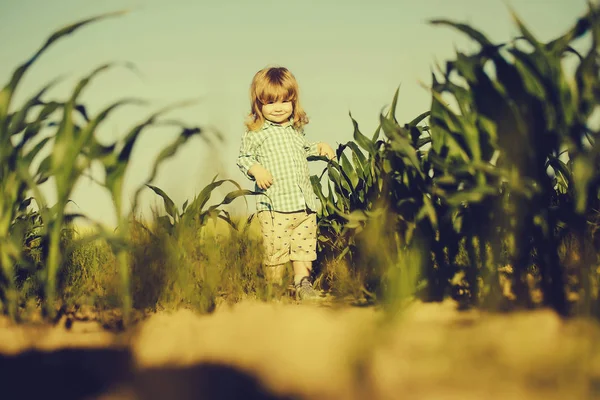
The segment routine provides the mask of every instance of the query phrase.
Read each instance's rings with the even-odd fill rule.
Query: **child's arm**
[[[317,145],[317,150],[319,155],[325,156],[330,159],[330,160],[335,158],[336,156],[334,151],[330,145],[324,142],[319,142]]]
[[[239,168],[244,175],[250,180],[255,180],[254,176],[249,173],[251,168],[256,164],[259,164],[256,155],[256,151],[257,143],[254,139],[254,135],[250,132],[246,131],[243,136],[238,157],[236,163]]]
[[[237,165],[245,176],[249,179],[256,182],[259,188],[266,189],[272,185],[273,181],[271,173],[260,164],[256,156],[256,149],[258,144],[253,134],[247,131],[242,138],[242,142],[237,160]]]
[[[325,156],[330,159],[335,159],[335,153],[333,149],[332,149],[330,145],[324,142],[316,142],[308,143],[308,141],[305,145],[305,149],[307,153],[307,157],[314,156]]]
[[[314,156],[324,155],[331,159],[335,158],[335,153],[329,144],[322,142],[307,142],[303,132],[302,133],[304,140],[304,147],[306,151],[307,157]]]

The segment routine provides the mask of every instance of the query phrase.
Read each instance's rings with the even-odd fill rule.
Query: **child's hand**
[[[270,187],[273,182],[273,178],[270,172],[260,164],[255,164],[249,169],[248,173],[254,177],[259,188],[264,190]]]
[[[318,151],[320,156],[325,156],[330,159],[330,160],[335,158],[335,153],[334,151],[329,144],[321,142],[317,144],[317,149]]]

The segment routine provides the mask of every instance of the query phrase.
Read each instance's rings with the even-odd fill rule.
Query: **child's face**
[[[291,101],[281,102],[283,101],[278,101],[262,105],[262,112],[265,118],[270,121],[276,123],[280,123],[288,120],[291,115],[293,111],[293,106]]]

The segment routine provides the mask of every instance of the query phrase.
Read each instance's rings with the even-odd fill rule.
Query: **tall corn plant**
[[[319,217],[319,249],[338,261],[344,258],[351,260],[356,250],[356,245],[350,232],[344,229],[347,219],[343,216],[358,210],[371,211],[381,197],[382,183],[379,177],[381,173],[381,157],[378,150],[382,143],[377,137],[379,129],[371,139],[361,133],[358,124],[350,114],[354,127],[354,140],[340,145],[336,151],[337,160],[328,160],[324,157],[309,157],[309,161],[319,160],[326,161],[327,165],[320,176],[315,175],[311,176],[311,183],[321,203],[321,211]],[[322,185],[323,177],[327,172],[327,192],[326,196]]]
[[[144,186],[140,187],[135,194],[133,206],[129,215],[123,213],[122,198],[123,181],[133,148],[142,131],[149,127],[164,124],[181,128],[181,134],[170,145],[163,149],[155,161],[151,175],[146,183],[152,182],[161,163],[175,154],[178,148],[186,143],[189,138],[203,131],[198,127],[191,128],[180,122],[171,120],[159,121],[159,117],[179,105],[168,107],[153,114],[145,121],[133,127],[125,137],[107,146],[101,145],[96,139],[97,128],[117,109],[125,105],[144,104],[138,99],[127,99],[116,101],[90,119],[84,106],[78,103],[80,95],[92,79],[113,65],[103,65],[78,82],[70,98],[65,102],[43,102],[42,97],[53,83],[48,85],[26,102],[22,109],[9,113],[9,108],[12,95],[27,69],[52,43],[89,23],[124,13],[118,12],[95,17],[68,26],[54,33],[34,56],[15,71],[11,80],[0,94],[0,136],[3,140],[2,151],[2,191],[3,223],[0,235],[2,268],[10,312],[14,316],[16,309],[12,269],[20,257],[19,245],[23,238],[9,235],[8,229],[4,229],[4,217],[9,225],[13,221],[27,191],[31,190],[36,198],[43,222],[41,235],[47,238],[48,245],[45,276],[45,310],[50,317],[55,314],[56,279],[64,256],[61,252],[60,246],[61,228],[76,215],[66,214],[66,206],[77,182],[94,162],[100,162],[105,169],[105,181],[101,184],[109,190],[120,227],[116,235],[104,232],[97,235],[108,239],[117,257],[123,285],[122,289],[124,317],[126,321],[131,307],[127,252],[127,225],[131,214],[135,211],[139,194]],[[57,197],[56,204],[49,208],[38,186],[50,178],[53,179]],[[51,153],[40,163],[36,174],[30,173],[30,164],[43,148],[48,148]],[[39,136],[43,128],[54,128],[54,132],[36,143],[28,150],[26,145]],[[60,123],[47,123],[48,119],[59,111],[61,115]],[[28,119],[33,109],[41,106],[41,110],[34,120]],[[14,137],[21,138],[13,144]]]
[[[476,211],[472,222],[478,221],[480,228],[485,225],[510,231],[516,245],[511,255],[514,272],[514,286],[521,302],[530,303],[524,281],[532,252],[536,253],[545,303],[564,315],[567,311],[563,271],[559,265],[555,233],[561,223],[575,228],[581,225],[579,215],[585,214],[591,185],[598,178],[594,166],[597,158],[597,144],[585,149],[583,142],[594,135],[587,126],[590,115],[598,103],[598,9],[590,7],[588,14],[563,36],[545,44],[538,41],[518,18],[514,17],[522,35],[519,40],[527,43],[533,51],[523,51],[515,42],[505,46],[493,44],[480,32],[466,25],[440,19],[432,23],[451,26],[466,34],[481,46],[481,50],[473,55],[458,54],[457,59],[447,64],[443,83],[434,82],[434,98],[432,106],[432,132],[438,132],[450,142],[449,151],[457,158],[462,158],[470,176],[468,180],[460,179],[463,189],[455,191],[453,204],[460,200]],[[555,182],[547,173],[547,166],[553,167],[556,175],[561,173],[558,156],[566,148],[574,166],[572,173],[576,176],[574,208],[569,211],[554,208]],[[591,31],[593,44],[589,52],[581,61],[576,73],[576,87],[572,88],[563,69],[562,60],[572,50],[570,42]],[[490,144],[501,152],[496,167],[491,167],[482,157],[481,137],[490,138]],[[461,112],[457,114],[445,107],[438,94],[444,91],[451,93],[457,101]],[[485,241],[493,239],[496,232],[478,230],[477,234]],[[508,194],[509,202],[487,201],[497,196],[501,190]],[[467,83],[467,87],[456,85],[449,77],[454,72]],[[499,176],[501,182],[490,180],[491,176]],[[493,65],[493,74],[483,70]]]
[[[14,285],[14,267],[22,258],[23,234],[10,234],[9,230],[29,189],[36,191],[41,210],[47,210],[45,203],[38,193],[37,186],[47,180],[51,169],[61,172],[56,178],[59,201],[56,208],[57,214],[51,232],[50,258],[49,269],[55,271],[59,262],[58,246],[60,227],[65,217],[64,207],[73,184],[82,167],[74,149],[69,148],[72,143],[80,144],[83,139],[75,138],[68,117],[63,118],[63,122],[57,130],[55,144],[56,151],[53,157],[47,159],[35,174],[31,174],[30,166],[34,159],[46,146],[50,138],[40,138],[43,129],[48,127],[49,117],[59,110],[65,115],[69,115],[76,107],[75,103],[80,86],[67,104],[53,101],[45,103],[42,99],[46,93],[57,81],[50,82],[26,101],[20,108],[14,109],[12,102],[14,94],[19,84],[30,67],[54,42],[88,24],[120,13],[113,13],[88,19],[56,31],[34,55],[14,71],[10,80],[0,92],[0,206],[1,210],[0,223],[0,263],[5,284],[2,289],[9,313],[12,317],[16,317],[16,295]],[[55,281],[49,273],[48,292],[52,293],[55,286]]]
[[[380,127],[370,139],[360,131],[358,124],[350,115],[354,128],[353,136],[354,140],[338,146],[336,153],[337,160],[329,160],[323,156],[309,157],[309,161],[321,160],[328,163],[321,174],[311,176],[311,183],[321,205],[318,221],[318,252],[331,261],[338,261],[345,259],[352,265],[357,254],[357,248],[354,229],[360,225],[348,225],[348,215],[358,212],[364,212],[363,216],[373,211],[383,198],[383,181],[380,177],[382,173],[382,157],[381,148],[383,141],[379,139]],[[328,190],[326,195],[323,185],[323,177],[327,173],[326,185]]]
[[[362,134],[356,121],[352,119],[354,127],[354,140],[338,147],[337,156],[339,162],[330,161],[323,173],[328,172],[328,195],[324,195],[320,177],[312,176],[313,186],[322,205],[319,221],[320,230],[319,245],[336,260],[346,259],[360,278],[371,282],[365,290],[370,296],[372,289],[380,290],[380,278],[387,273],[387,267],[396,264],[401,252],[409,246],[416,228],[424,218],[430,218],[434,225],[436,217],[424,186],[426,178],[422,169],[420,148],[426,145],[428,140],[420,137],[428,128],[416,126],[430,114],[424,113],[408,124],[400,126],[394,118],[398,96],[397,89],[387,116],[381,115],[380,125],[371,138]],[[364,241],[373,235],[377,236],[380,245],[387,241],[386,250],[379,253],[386,259],[376,260],[368,250],[369,245]],[[380,225],[378,232],[373,231],[373,224]],[[382,130],[386,137],[379,138]],[[383,225],[375,221],[386,221]]]

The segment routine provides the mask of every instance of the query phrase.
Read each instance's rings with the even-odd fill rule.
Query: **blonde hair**
[[[265,120],[262,110],[262,106],[270,102],[279,101],[291,101],[293,108],[292,114],[293,120],[293,126],[300,131],[309,121],[299,101],[299,89],[298,84],[293,74],[286,67],[266,67],[256,73],[251,83],[250,92],[251,110],[245,123],[246,127],[251,131],[257,130],[264,124]]]

